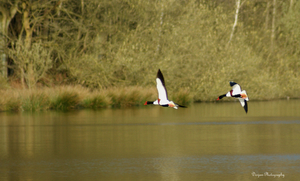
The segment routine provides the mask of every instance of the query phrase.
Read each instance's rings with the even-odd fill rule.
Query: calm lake
[[[187,180],[205,180],[242,181],[263,179],[267,180],[300,180],[300,100],[279,100],[277,101],[248,102],[249,111],[247,115],[238,102],[199,103],[191,105],[187,108],[175,109],[156,106],[143,106],[139,108],[92,110],[84,110],[68,112],[14,113],[0,113],[0,181],[81,181],[102,180],[115,181],[150,180],[172,181]]]

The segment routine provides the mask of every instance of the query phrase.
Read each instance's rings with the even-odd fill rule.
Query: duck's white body
[[[170,101],[168,100],[167,91],[164,85],[164,80],[158,77],[156,79],[158,94],[158,100],[156,100],[158,104],[162,106],[164,105],[168,105],[170,107],[174,107],[172,108],[178,109],[178,105],[177,105],[172,101]]]
[[[156,81],[156,85],[158,93],[158,99],[152,102],[150,101],[146,101],[144,105],[150,104],[159,105],[165,107],[173,107],[174,109],[178,109],[178,107],[186,107],[177,104],[172,101],[168,100],[168,98],[167,91],[165,87],[164,78],[159,68],[157,75]]]
[[[234,82],[230,81],[230,85],[232,86],[232,90],[228,92],[224,95],[219,96],[219,98],[217,100],[221,99],[226,96],[227,97],[234,97],[238,99],[242,107],[245,109],[246,113],[247,113],[248,110],[247,101],[249,101],[248,95],[247,95],[246,91],[241,89],[240,85]]]

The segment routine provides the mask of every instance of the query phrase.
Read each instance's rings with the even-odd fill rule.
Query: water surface
[[[67,112],[16,113],[0,113],[0,180],[6,181],[17,180],[50,180],[81,180],[163,180],[235,180],[274,179],[275,174],[282,174],[275,179],[298,180],[300,176],[300,100],[279,100],[281,101],[249,102],[249,111],[247,115],[238,102],[205,103],[193,104],[189,108],[177,110],[155,106],[146,106],[139,108],[92,110],[86,110]]]

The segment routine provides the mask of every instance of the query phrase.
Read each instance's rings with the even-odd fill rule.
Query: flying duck
[[[165,85],[164,78],[162,73],[159,68],[157,74],[156,81],[157,85],[158,95],[158,99],[154,101],[147,101],[143,104],[146,105],[151,104],[155,105],[159,105],[165,107],[171,107],[177,109],[180,107],[186,108],[186,106],[182,106],[177,104],[172,101],[169,101],[168,98],[167,91],[165,87]]]
[[[247,101],[249,101],[248,95],[247,95],[246,91],[241,89],[240,85],[232,81],[230,81],[230,85],[232,88],[232,90],[228,92],[227,93],[220,96],[219,96],[217,100],[219,100],[223,98],[224,97],[234,97],[238,99],[240,101],[241,105],[244,109],[247,114],[248,110]]]

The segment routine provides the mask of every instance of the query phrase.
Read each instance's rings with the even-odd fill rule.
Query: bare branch
[[[276,0],[273,0],[273,8],[272,17],[273,15],[272,20],[272,24],[271,39],[271,51],[273,51],[274,47],[275,30],[275,23],[276,9]]]
[[[232,30],[229,41],[228,40],[227,47],[229,45],[233,37],[234,31],[235,31],[235,27],[237,26],[238,19],[238,15],[241,4],[241,0],[237,0],[236,3],[236,7],[235,20],[233,25]]]

